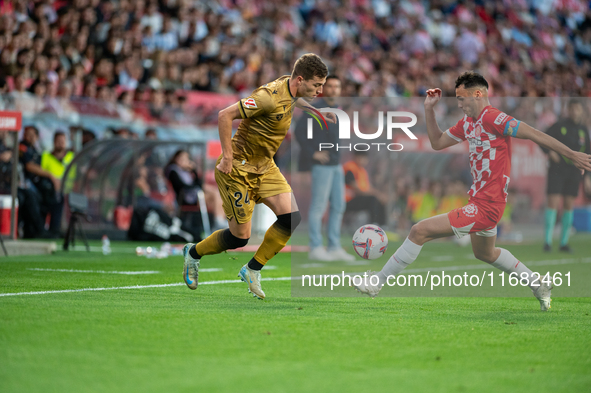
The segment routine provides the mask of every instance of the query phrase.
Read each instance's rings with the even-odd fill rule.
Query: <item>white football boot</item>
[[[249,285],[249,292],[255,297],[262,300],[265,298],[265,294],[262,289],[260,284],[261,278],[261,272],[259,271],[250,269],[246,263],[240,270],[238,276],[241,280]]]
[[[183,278],[186,284],[190,289],[195,290],[198,285],[198,272],[200,260],[198,259],[193,259],[189,253],[190,248],[195,244],[187,243],[183,249],[184,261],[183,274]]]
[[[360,285],[352,285],[356,290],[361,293],[369,296],[374,299],[379,293],[383,286],[377,285],[372,285],[371,282],[370,277],[376,275],[376,271],[368,271],[366,280],[364,279]]]
[[[354,256],[346,252],[345,249],[341,248],[336,248],[338,249],[328,250],[328,254],[332,256],[333,260],[338,261],[350,262],[354,262],[356,260]]]
[[[335,261],[335,259],[324,247],[320,246],[313,249],[309,251],[308,258],[310,260],[320,261],[327,262]]]
[[[540,285],[536,288],[532,290],[535,297],[539,300],[540,304],[540,311],[547,311],[551,306],[551,289],[554,287],[550,279],[550,283],[542,282],[543,278],[540,278]]]

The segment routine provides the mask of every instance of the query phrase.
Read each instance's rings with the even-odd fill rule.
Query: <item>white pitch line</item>
[[[70,293],[92,291],[101,291],[127,289],[159,288],[166,287],[182,286],[186,283],[174,283],[170,284],[159,284],[139,286],[129,286],[105,288],[89,288],[47,291],[29,292],[7,293],[0,293],[0,297],[27,295],[56,294],[61,293]],[[404,273],[422,272],[427,271],[473,269],[485,269],[493,267],[484,263],[479,265],[452,266],[437,268],[405,269]],[[573,258],[569,259],[553,260],[531,261],[526,263],[530,265],[537,265],[542,266],[547,265],[576,264],[578,259]],[[242,280],[222,280],[218,281],[201,282],[200,285],[212,285],[221,284],[240,283]],[[289,277],[267,278],[262,278],[261,281],[288,281],[301,279],[301,277]],[[582,258],[579,263],[591,263],[591,258]],[[361,273],[348,273],[348,275],[363,274]]]
[[[121,253],[136,253],[136,249],[135,248],[125,247],[112,247],[110,252]],[[85,246],[81,245],[75,245],[71,250],[71,251],[82,252],[87,252],[87,250]],[[89,246],[90,253],[91,252],[102,252],[102,246]]]
[[[133,275],[158,274],[159,274],[159,271],[113,271],[91,270],[85,270],[63,269],[36,268],[29,268],[26,270],[37,271],[62,272],[77,273],[86,273],[109,274]]]
[[[108,290],[129,289],[155,288],[186,285],[183,283],[175,283],[173,284],[159,284],[139,286],[126,286],[122,287],[100,288],[93,288],[71,289],[64,290],[46,291],[30,292],[10,293],[6,293],[0,294],[0,297],[8,296],[31,295],[51,294],[64,293],[84,292],[89,291],[104,291]]]
[[[0,293],[0,297],[28,295],[56,294],[63,293],[67,293],[101,291],[129,289],[159,288],[167,287],[182,286],[187,285],[184,283],[173,283],[169,284],[158,284],[139,286],[127,286],[103,288],[88,288],[47,291],[30,292],[8,293]],[[218,284],[241,283],[241,280],[222,280],[218,281],[201,282],[199,285],[214,285]],[[277,278],[262,278],[261,281],[282,281],[298,279],[302,277],[281,277]]]
[[[441,256],[435,256],[431,258],[431,261],[437,262],[441,262],[450,261],[454,260],[454,257],[449,255],[445,255]]]

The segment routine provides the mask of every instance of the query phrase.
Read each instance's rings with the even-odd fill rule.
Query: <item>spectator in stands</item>
[[[10,172],[11,168],[8,168],[8,166],[4,164],[8,164],[11,162],[12,154],[11,150],[6,146],[4,144],[2,140],[0,140],[0,161],[3,165],[0,169],[0,175],[2,187],[0,191],[2,194],[10,192]],[[4,131],[0,131],[0,136],[3,140],[4,136]]]
[[[234,93],[254,88],[266,74],[286,71],[296,48],[321,54],[346,81],[352,91],[358,86],[376,86],[362,93],[412,96],[423,94],[425,84],[443,85],[449,76],[472,65],[490,76],[491,90],[514,96],[533,94],[541,96],[590,96],[591,31],[589,5],[579,0],[532,2],[530,9],[512,1],[510,8],[502,1],[485,2],[481,5],[451,0],[443,3],[399,2],[336,3],[329,8],[322,2],[297,1],[290,5],[289,12],[283,12],[284,5],[268,0],[262,0],[260,7],[253,8],[249,2],[210,4],[183,2],[171,7],[165,2],[97,2],[30,2],[21,10],[8,8],[0,23],[0,75],[13,77],[19,73],[36,80],[44,72],[51,83],[62,83],[77,66],[82,66],[85,76],[95,75],[98,85],[114,86],[117,82],[132,90],[146,82],[141,70],[155,70],[154,64],[161,64],[167,72],[157,88],[178,88],[178,82],[199,90]],[[127,78],[116,65],[124,61]],[[93,97],[93,87],[88,87],[83,94]],[[552,83],[538,83],[549,75]],[[486,57],[479,56],[486,47]],[[422,70],[411,63],[424,65]]]
[[[165,175],[170,182],[177,196],[179,204],[184,205],[194,205],[198,203],[197,192],[202,189],[203,182],[196,170],[196,166],[194,162],[190,160],[189,153],[184,150],[178,150],[172,157],[168,164],[165,167]]]
[[[157,120],[161,118],[165,111],[166,102],[165,100],[166,98],[163,90],[159,89],[152,91],[150,97],[149,112],[149,116],[150,116],[148,120]]]
[[[442,196],[442,191],[441,183],[434,181],[434,182],[417,177],[415,180],[415,190],[409,197],[407,207],[410,213],[411,222],[414,224],[426,218],[433,216],[436,212]]]
[[[41,155],[35,146],[39,138],[39,132],[35,126],[26,126],[24,130],[24,136],[19,147],[20,161],[23,166],[26,180],[26,188],[32,189],[38,196],[41,202],[41,208],[42,216],[50,215],[49,237],[58,237],[60,229],[62,200],[59,192],[61,188],[61,181],[51,173],[41,167]]]
[[[123,91],[119,96],[117,102],[117,106],[116,108],[120,118],[125,122],[131,122],[135,119],[135,114],[133,110],[133,93],[129,91]]]
[[[7,132],[5,131],[0,131],[0,194],[10,194],[11,190],[11,175],[12,167],[11,162],[12,156],[12,152],[4,143],[5,136]]]
[[[196,205],[198,202],[198,194],[199,190],[204,190],[205,203],[213,212],[215,221],[213,227],[220,228],[227,227],[225,214],[223,213],[222,202],[216,186],[210,186],[204,183],[198,174],[196,168],[196,163],[190,160],[189,153],[184,150],[177,150],[165,168],[164,172],[166,177],[170,182],[176,194],[179,205]]]
[[[365,211],[369,213],[369,220],[373,223],[380,225],[386,224],[385,204],[387,200],[386,196],[378,190],[372,187],[366,167],[368,163],[368,157],[367,152],[361,151],[355,151],[353,160],[346,162],[343,166],[345,175],[346,195],[347,206],[346,207],[346,212],[352,212]]]
[[[36,192],[30,189],[22,188],[19,186],[17,189],[17,195],[19,207],[18,224],[23,231],[19,236],[26,238],[35,238],[44,236],[44,221],[41,214],[40,208],[41,202]],[[0,194],[11,195],[12,171],[12,152],[4,143],[5,131],[0,131]]]
[[[93,142],[92,141],[96,140],[96,136],[95,133],[87,129],[84,129],[82,132],[82,144],[83,148],[87,143]]]
[[[26,75],[23,73],[18,73],[14,79],[15,89],[10,93],[10,97],[13,101],[16,110],[22,112],[23,115],[30,116],[43,108],[43,104],[40,99],[26,89]]]
[[[8,86],[7,85],[6,80],[4,77],[0,76],[0,110],[7,110],[10,104],[9,98],[6,94],[8,90]]]
[[[112,133],[114,138],[127,139],[132,139],[132,131],[125,127],[123,127],[116,130],[113,130]]]
[[[146,130],[144,138],[146,140],[158,140],[158,136],[156,130],[154,129],[150,129]]]

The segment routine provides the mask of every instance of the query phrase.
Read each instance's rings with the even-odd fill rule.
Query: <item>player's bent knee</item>
[[[249,234],[246,234],[245,238],[235,236],[230,230],[231,229],[226,229],[223,234],[223,239],[226,244],[228,250],[229,249],[234,249],[246,246],[248,243],[250,237]]]
[[[291,213],[291,225],[292,231],[300,224],[301,220],[301,213],[298,211],[296,211]]]
[[[423,244],[426,240],[426,239],[428,232],[425,226],[422,222],[418,222],[411,227],[411,230],[409,234],[409,239],[418,244]]]
[[[480,251],[474,250],[474,255],[477,259],[487,263],[492,263],[495,261],[494,254],[493,252],[484,251]]]
[[[286,230],[290,231],[291,234],[294,229],[298,226],[301,221],[301,214],[299,211],[295,211],[295,212],[284,214],[277,216],[277,224]]]

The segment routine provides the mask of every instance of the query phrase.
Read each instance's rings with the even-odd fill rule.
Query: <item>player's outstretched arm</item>
[[[220,111],[218,115],[218,127],[223,156],[222,159],[216,168],[222,172],[228,174],[231,172],[233,155],[231,139],[232,137],[232,121],[242,118],[238,107],[239,103],[236,103]]]
[[[442,131],[438,125],[435,114],[434,107],[440,99],[442,94],[441,88],[427,90],[427,96],[424,103],[425,109],[425,114],[427,130],[431,145],[434,150],[441,150],[459,143]]]
[[[554,151],[563,156],[571,160],[575,166],[583,172],[585,171],[591,171],[591,155],[584,153],[572,150],[556,139],[534,128],[523,122],[520,122],[519,128],[517,130],[516,137],[522,139],[529,139],[541,146]]]

